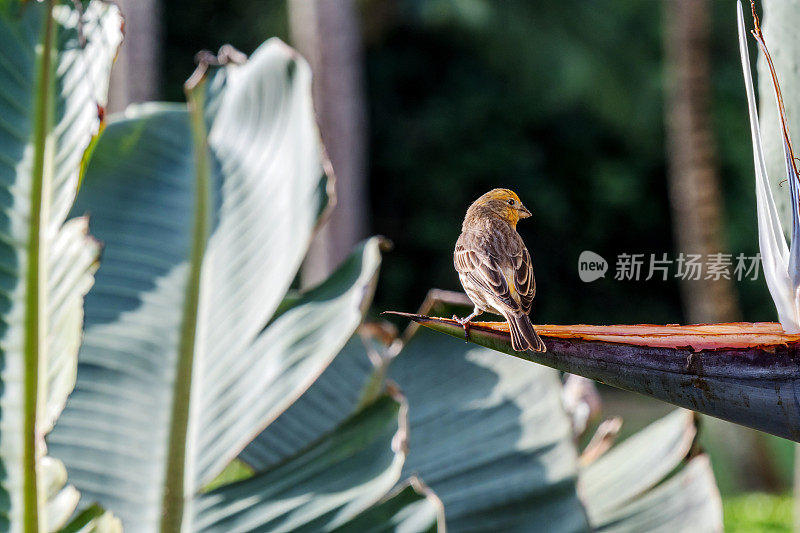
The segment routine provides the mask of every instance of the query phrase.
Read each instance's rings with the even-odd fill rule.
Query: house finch
[[[536,333],[529,318],[532,302],[535,292],[535,284],[530,255],[516,229],[516,225],[520,218],[528,218],[531,214],[513,191],[506,189],[494,189],[477,199],[468,209],[462,227],[462,232],[457,241],[454,256],[454,265],[466,293],[475,306],[472,314],[463,319],[453,316],[465,329],[465,337],[469,337],[469,322],[484,311],[494,312],[505,317],[509,325],[513,350],[547,351],[544,343]]]

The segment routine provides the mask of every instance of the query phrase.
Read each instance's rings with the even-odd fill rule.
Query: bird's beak
[[[519,213],[519,218],[527,218],[531,216],[531,213],[525,206],[521,205],[518,209]]]

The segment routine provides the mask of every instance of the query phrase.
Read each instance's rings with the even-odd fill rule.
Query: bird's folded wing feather
[[[493,297],[508,310],[519,312],[523,308],[513,297],[505,276],[496,259],[489,255],[474,249],[467,248],[459,243],[456,247],[454,259],[457,270],[475,284],[483,289],[489,297]],[[532,272],[530,278],[532,279]]]
[[[532,263],[530,255],[527,249],[523,246],[518,254],[514,255],[513,259],[515,267],[515,278],[514,282],[520,301],[520,306],[525,313],[529,314],[532,307],[532,303],[536,290],[536,285],[532,267]]]

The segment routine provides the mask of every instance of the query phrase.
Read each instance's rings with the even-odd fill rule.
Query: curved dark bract
[[[643,394],[673,404],[792,440],[800,443],[800,363],[799,344],[793,335],[782,341],[774,335],[763,333],[747,334],[747,342],[709,348],[699,348],[686,342],[686,328],[679,326],[658,326],[660,345],[669,338],[668,331],[673,328],[682,345],[668,346],[648,346],[646,342],[633,343],[611,342],[567,334],[571,326],[559,326],[563,331],[556,336],[548,333],[548,327],[536,327],[547,346],[547,353],[514,352],[507,330],[501,325],[473,322],[470,329],[470,341],[516,357],[589,378],[623,389]],[[452,320],[405,313],[391,313],[409,318],[425,326],[463,339],[463,328]],[[593,327],[598,331],[606,330],[609,336],[618,336],[617,326]],[[765,342],[755,342],[762,337]]]

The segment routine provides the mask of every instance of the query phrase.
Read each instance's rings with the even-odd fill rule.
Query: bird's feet
[[[465,341],[469,342],[470,338],[469,337],[469,332],[472,316],[467,317],[463,318],[463,319],[454,314],[452,319],[459,323],[464,329]]]

